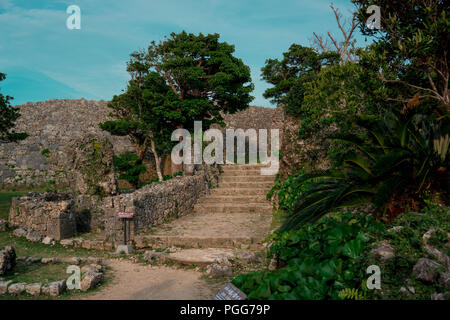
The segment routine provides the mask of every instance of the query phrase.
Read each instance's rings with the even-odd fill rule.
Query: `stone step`
[[[263,167],[268,167],[268,165],[262,164],[230,164],[226,165],[222,165],[221,168],[224,170],[222,171],[233,170],[258,170],[262,168]]]
[[[225,204],[211,203],[203,203],[194,205],[194,213],[208,213],[210,214],[226,212],[227,213],[272,213],[272,207],[270,203],[255,203],[237,204],[229,203]]]
[[[231,259],[235,257],[235,253],[233,249],[227,248],[216,248],[194,249],[185,249],[170,253],[167,255],[167,259],[171,260],[173,262],[181,264],[186,265],[206,266],[214,263],[218,259],[222,257],[226,257],[227,259]]]
[[[169,253],[165,254],[165,260],[169,260],[175,263],[190,266],[207,266],[215,263],[219,260],[225,259],[232,263],[236,262],[246,264],[252,263],[260,260],[255,252],[248,250],[225,248],[200,248],[177,249],[174,252],[172,247]]]
[[[222,188],[218,187],[220,188],[212,189],[211,194],[212,195],[222,195],[220,196],[227,195],[262,195],[265,200],[266,195],[270,189],[268,188]]]
[[[232,195],[211,195],[207,197],[201,198],[197,203],[197,204],[206,203],[213,203],[217,204],[230,203],[238,203],[242,204],[253,203],[264,203],[266,200],[264,194],[260,195],[247,195],[236,194]]]
[[[222,182],[265,182],[274,184],[274,177],[272,176],[221,176],[219,179],[219,186],[220,186]]]
[[[239,182],[220,182],[219,187],[218,189],[223,188],[240,188],[255,189],[259,189],[263,188],[269,190],[271,189],[274,183],[272,182],[263,182],[265,181],[259,182],[242,182],[237,181]]]
[[[173,247],[174,246],[184,248],[238,248],[256,250],[261,250],[263,247],[264,237],[233,237],[232,235],[223,237],[202,237],[180,236],[169,236],[147,235],[143,236],[138,236],[134,238],[136,248],[139,249],[151,248],[156,249]]]
[[[261,176],[261,171],[259,170],[224,170],[224,171],[221,175],[222,177],[227,176]]]

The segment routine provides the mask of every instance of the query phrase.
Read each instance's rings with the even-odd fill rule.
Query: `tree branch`
[[[318,36],[314,31],[313,33],[314,35],[317,40],[317,42],[322,50],[324,52],[328,52],[328,48],[325,45],[323,41],[323,38]]]

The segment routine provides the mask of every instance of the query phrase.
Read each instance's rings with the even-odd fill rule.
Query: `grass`
[[[48,257],[57,257],[61,258],[68,257],[85,257],[92,256],[104,258],[112,258],[109,252],[93,250],[89,250],[82,248],[64,248],[59,245],[52,246],[39,243],[33,243],[28,241],[22,237],[16,237],[12,235],[10,231],[0,232],[0,248],[9,245],[13,246],[16,252],[17,256]],[[63,263],[51,264],[42,264],[38,263],[26,265],[24,262],[18,261],[13,273],[2,276],[6,280],[13,280],[14,282],[37,283],[45,283],[66,279],[70,276],[66,272],[67,264]],[[97,287],[87,292],[73,291],[67,291],[58,297],[45,296],[43,295],[35,297],[25,294],[19,296],[9,295],[0,295],[0,300],[29,300],[70,299],[100,290],[103,286],[110,282],[112,274],[108,272],[109,268],[106,268],[103,279]]]
[[[105,267],[103,273],[103,277],[99,284],[94,288],[86,292],[81,291],[77,290],[72,291],[67,289],[64,293],[57,297],[55,297],[44,295],[37,296],[35,297],[24,293],[18,296],[9,294],[4,295],[0,295],[0,301],[3,300],[63,300],[76,299],[81,297],[85,295],[94,293],[109,285],[114,277],[109,267]],[[45,267],[41,265],[40,271],[41,273],[40,278],[46,274],[49,276],[49,282],[53,281],[57,281],[67,279],[70,275],[65,273],[66,267],[67,269],[67,264],[56,264],[52,265],[46,265]],[[18,281],[19,277],[15,278],[13,282],[18,282],[22,281],[28,283],[39,282],[36,277],[37,275],[36,273],[32,281],[28,281],[24,278]],[[45,281],[40,282],[45,284]],[[52,267],[55,268],[52,271]],[[57,276],[53,275],[57,273]]]
[[[0,248],[9,245],[15,249],[17,256],[24,257],[56,257],[60,258],[69,257],[83,257],[94,256],[104,258],[110,258],[111,256],[109,252],[93,250],[89,250],[82,248],[64,248],[58,244],[53,246],[31,242],[22,237],[17,237],[12,235],[12,231],[0,231]],[[68,265],[64,263],[50,264],[42,264],[38,263],[32,264],[27,264],[21,261],[18,261],[13,273],[9,274],[3,276],[4,280],[11,280],[14,282],[37,283],[46,283],[65,279],[70,275],[65,273]],[[86,294],[86,292],[74,291],[67,291],[59,297],[42,296],[34,297],[24,294],[19,296],[7,295],[0,295],[0,300],[10,300],[23,299],[28,300],[69,299]],[[21,192],[0,192],[0,218],[8,220],[9,211],[11,204],[11,199],[25,194],[29,192],[23,191]],[[96,291],[111,281],[112,275],[106,272],[98,287],[88,291],[87,293],[91,293]]]
[[[6,231],[4,232],[0,232],[0,248],[10,244],[15,250],[17,256],[28,257],[28,256],[39,257],[61,257],[59,258],[67,257],[86,257],[90,256],[103,257],[108,257],[109,253],[104,251],[90,250],[82,248],[64,248],[58,244],[53,246],[40,243],[34,243],[27,240],[23,237],[17,237],[12,235],[11,232]]]
[[[27,193],[28,192],[0,192],[0,219],[3,219],[8,220],[8,217],[12,198],[15,197],[21,196]]]
[[[28,284],[33,283],[47,283],[61,280],[67,278],[66,270],[68,265],[63,263],[49,264],[34,263],[30,264],[26,263],[23,261],[18,261],[13,273],[8,274],[4,276],[5,281],[10,280],[14,282],[24,282]]]

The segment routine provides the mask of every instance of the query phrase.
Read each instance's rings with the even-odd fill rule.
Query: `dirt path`
[[[146,248],[150,247],[163,249],[175,246],[183,248],[180,252],[172,253],[168,258],[187,265],[201,265],[210,264],[216,261],[216,256],[231,255],[224,250],[257,250],[261,249],[264,239],[270,231],[272,220],[272,204],[264,197],[273,184],[274,176],[261,176],[261,169],[266,165],[228,165],[222,167],[223,171],[220,178],[218,187],[197,201],[192,213],[153,228],[149,233],[134,238],[137,248]],[[225,283],[201,279],[201,273],[196,271],[164,266],[147,266],[135,264],[129,261],[114,260],[111,265],[114,276],[113,282],[96,292],[82,297],[82,299],[176,299],[211,299]]]
[[[220,287],[220,284],[210,282],[200,278],[202,273],[192,270],[179,269],[165,266],[154,266],[137,264],[124,260],[112,260],[110,266],[114,275],[112,282],[92,294],[84,295],[79,299],[94,300],[195,300],[207,300],[211,299]]]

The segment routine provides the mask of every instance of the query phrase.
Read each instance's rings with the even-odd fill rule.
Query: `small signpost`
[[[123,226],[123,232],[124,236],[123,241],[123,245],[119,245],[117,248],[116,252],[119,253],[124,252],[128,254],[132,252],[132,246],[127,244],[128,242],[127,235],[131,230],[130,226],[130,222],[134,216],[134,212],[117,212],[116,217],[117,218],[121,220],[122,220]],[[128,225],[128,231],[127,228],[127,223]]]
[[[231,283],[229,283],[215,295],[212,300],[247,300],[247,297],[245,293],[244,293]]]

